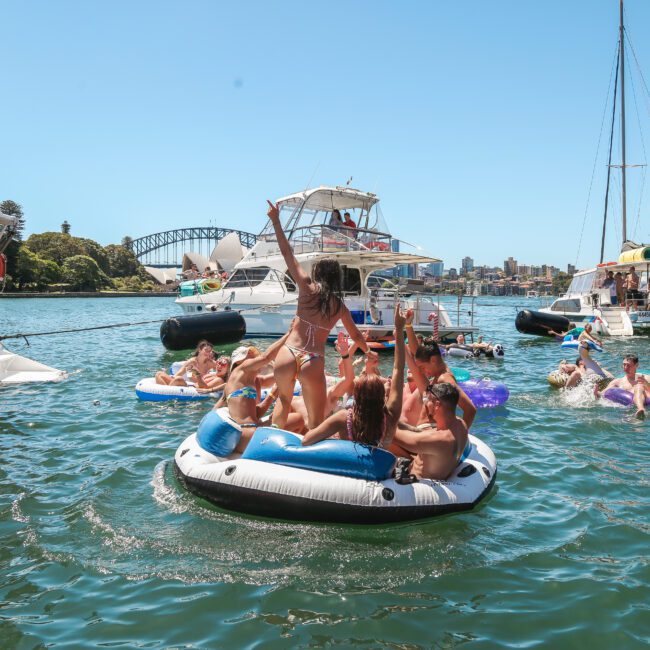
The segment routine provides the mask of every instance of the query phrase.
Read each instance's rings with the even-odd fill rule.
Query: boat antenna
[[[321,162],[320,160],[319,160],[315,167],[313,172],[306,186],[304,191],[306,191],[310,187],[313,180],[320,166]]]
[[[620,0],[620,34],[619,38],[620,42],[620,55],[621,99],[621,151],[622,159],[621,163],[622,179],[622,239],[624,243],[627,239],[626,222],[626,145],[625,122],[625,96],[624,73],[624,44],[625,40],[624,19],[624,0]]]

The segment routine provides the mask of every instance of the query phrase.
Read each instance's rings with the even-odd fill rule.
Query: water
[[[414,524],[366,528],[278,522],[225,513],[184,492],[174,480],[170,462],[179,443],[194,430],[208,406],[204,403],[140,403],[132,390],[137,380],[185,355],[163,351],[155,325],[31,339],[31,348],[15,341],[8,346],[16,352],[73,373],[63,384],[0,389],[0,646],[4,648],[69,647],[258,647],[271,648],[335,646],[368,648],[537,647],[642,648],[650,641],[648,423],[634,421],[629,410],[595,403],[588,391],[568,397],[549,388],[544,376],[566,355],[556,344],[518,335],[513,326],[516,306],[534,306],[535,301],[482,298],[477,322],[488,337],[506,344],[506,361],[456,361],[476,377],[486,376],[506,382],[512,391],[506,408],[480,411],[472,431],[494,449],[500,468],[495,490],[475,511]],[[122,299],[0,300],[0,332],[35,331],[160,318],[177,312],[171,299]],[[618,371],[623,353],[637,351],[643,367],[650,368],[647,337],[623,341],[608,340],[600,361]]]

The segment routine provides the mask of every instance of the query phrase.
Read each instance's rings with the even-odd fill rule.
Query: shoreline
[[[22,292],[0,293],[0,299],[19,298],[17,299],[38,298],[86,298],[90,297],[101,298],[147,297],[177,297],[178,293],[174,292],[56,292]]]

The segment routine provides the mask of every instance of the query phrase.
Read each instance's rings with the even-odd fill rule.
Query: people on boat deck
[[[290,412],[295,380],[299,379],[302,386],[302,393],[308,415],[308,425],[311,430],[324,420],[327,394],[324,359],[326,341],[335,323],[340,320],[348,333],[365,354],[376,354],[370,350],[343,301],[342,290],[342,273],[339,263],[334,259],[321,259],[312,265],[311,276],[298,263],[280,222],[278,206],[269,202],[268,216],[273,226],[280,249],[290,274],[298,288],[298,294],[295,324],[279,351],[274,366],[274,376],[279,391],[272,418],[273,424],[281,428],[285,427]]]
[[[200,274],[198,268],[196,264],[192,264],[190,268],[182,273],[187,280],[194,280],[199,278]]]
[[[625,282],[622,274],[619,270],[614,276],[616,289],[617,301],[619,305],[623,306],[625,303]]]
[[[632,306],[637,307],[639,301],[643,300],[643,296],[639,289],[640,279],[635,270],[635,267],[630,267],[630,270],[626,278],[626,301],[627,306]]]
[[[476,408],[461,388],[457,386],[455,378],[450,370],[443,360],[439,346],[435,341],[429,340],[425,345],[417,345],[412,326],[413,314],[411,309],[406,313],[406,323],[405,327],[408,343],[406,357],[408,366],[417,387],[404,401],[402,412],[402,420],[411,425],[415,425],[426,420],[426,416],[423,412],[423,397],[429,384],[450,383],[459,389],[459,406],[463,412],[463,419],[469,430],[476,414]]]
[[[349,212],[345,212],[344,215],[344,224],[346,227],[355,229],[357,228],[357,224],[353,221]]]
[[[400,419],[404,384],[404,363],[405,355],[404,328],[405,320],[397,303],[394,321],[395,351],[391,385],[387,398],[384,385],[379,376],[372,374],[361,375],[354,383],[354,404],[350,408],[334,413],[317,426],[307,432],[302,441],[302,445],[310,445],[330,437],[337,436],[341,439],[384,448],[389,447]]]
[[[209,278],[213,276],[213,273],[212,268],[211,270],[209,266],[207,268],[206,266],[201,276],[203,278]]]
[[[650,388],[649,377],[638,372],[639,361],[636,355],[630,354],[625,357],[623,361],[623,369],[624,375],[610,382],[607,388],[620,388],[631,393],[633,397],[633,402],[637,410],[635,414],[637,418],[645,419],[646,413],[645,399],[650,398]],[[602,394],[597,385],[594,390],[595,397],[600,397]]]
[[[418,478],[443,480],[449,477],[468,452],[468,428],[465,422],[455,414],[460,395],[458,387],[448,383],[436,383],[428,386],[424,405],[427,421],[416,427],[401,423],[395,432],[395,444],[414,454],[411,470]]]
[[[610,298],[610,304],[614,306],[617,304],[617,299],[616,282],[613,271],[608,271],[606,276],[603,280],[601,284],[601,288],[609,288]]]
[[[602,368],[590,355],[590,348],[589,343],[592,343],[602,347],[602,341],[593,336],[592,333],[593,328],[591,323],[587,323],[578,337],[578,346],[580,357],[583,361],[588,374],[590,372],[602,377],[612,377],[611,373],[605,369]]]
[[[223,362],[224,356],[215,361],[212,344],[205,340],[200,340],[193,354],[179,369],[173,376],[162,370],[156,373],[155,378],[156,383],[173,386],[180,386],[195,385],[200,392],[207,392],[218,390],[223,384],[228,371],[228,361]]]
[[[344,224],[340,211],[337,209],[333,209],[328,225],[332,230],[339,230]]]

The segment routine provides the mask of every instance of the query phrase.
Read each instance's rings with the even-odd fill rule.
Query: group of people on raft
[[[650,400],[650,377],[638,372],[639,362],[638,357],[632,354],[625,356],[622,363],[624,375],[614,380],[612,373],[600,365],[590,354],[592,344],[602,348],[602,341],[593,335],[593,327],[591,323],[585,324],[584,328],[578,328],[571,322],[572,329],[564,333],[553,333],[562,340],[569,334],[577,334],[579,355],[574,364],[563,359],[557,368],[568,377],[564,385],[565,389],[571,389],[578,385],[583,379],[593,378],[597,381],[594,386],[594,394],[598,399],[603,393],[601,382],[606,382],[608,388],[618,388],[629,392],[636,409],[636,417],[641,419],[646,417],[646,400]]]
[[[445,479],[452,473],[468,449],[468,433],[477,409],[458,385],[442,357],[440,348],[434,340],[420,341],[413,331],[411,310],[403,313],[397,302],[394,317],[395,352],[392,376],[383,378],[379,371],[377,353],[371,350],[343,301],[340,265],[335,259],[321,259],[314,264],[309,275],[298,263],[280,223],[278,206],[269,202],[268,215],[273,225],[280,250],[298,287],[296,315],[288,332],[263,352],[252,346],[239,346],[229,358],[214,358],[210,344],[204,341],[199,344],[197,352],[175,376],[158,373],[157,380],[164,384],[183,381],[183,374],[191,373],[200,391],[217,390],[220,381],[223,395],[211,414],[209,427],[199,427],[196,440],[204,450],[219,456],[243,452],[256,429],[266,424],[303,435],[302,445],[312,445],[329,437],[383,448],[412,461],[410,471],[419,478]],[[335,347],[340,356],[338,380],[327,377],[325,370],[325,347],[331,330],[339,320],[348,334],[339,333]],[[358,349],[365,354],[365,365],[360,375],[355,377],[353,358]],[[270,423],[262,419],[274,402]],[[297,380],[301,387],[301,395],[294,395]],[[224,440],[233,441],[228,448],[224,448]],[[462,411],[462,419],[456,416],[458,406]],[[267,389],[266,397],[261,399],[262,389]]]

